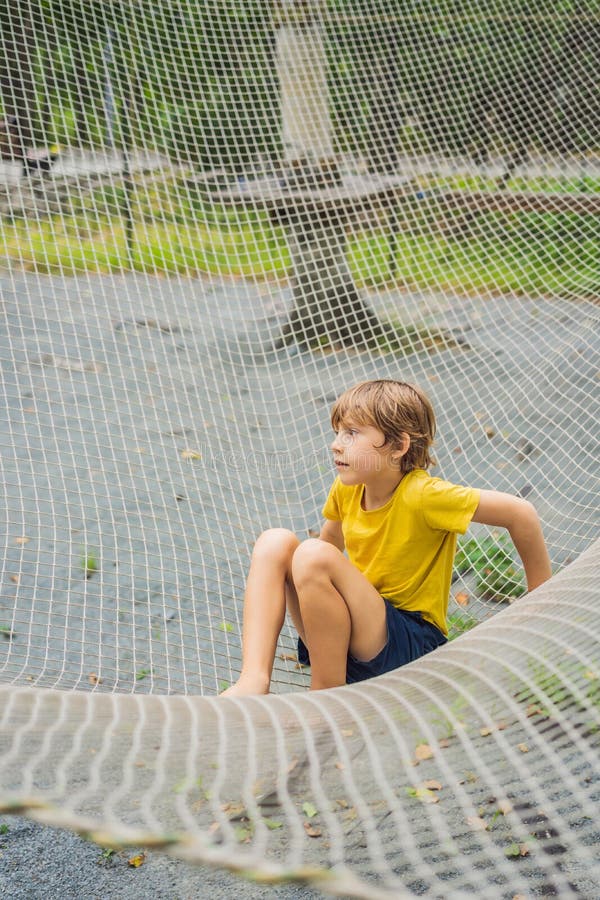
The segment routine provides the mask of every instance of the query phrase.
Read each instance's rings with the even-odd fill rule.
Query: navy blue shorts
[[[438,628],[424,619],[420,613],[401,610],[385,599],[388,640],[386,644],[374,658],[368,661],[360,661],[348,653],[346,683],[351,684],[377,676],[393,670],[426,654],[447,642],[446,638]],[[306,665],[310,664],[308,651],[302,639],[298,637],[298,659],[301,664]]]

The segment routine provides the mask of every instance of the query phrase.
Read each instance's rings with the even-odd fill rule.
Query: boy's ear
[[[410,436],[406,433],[402,433],[402,439],[397,444],[397,448],[392,454],[392,461],[398,462],[408,451],[410,447]]]

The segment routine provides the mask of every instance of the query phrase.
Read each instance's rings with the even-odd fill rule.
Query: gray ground
[[[239,656],[239,600],[247,552],[259,528],[279,522],[304,533],[318,524],[320,499],[329,482],[327,408],[337,391],[360,378],[397,373],[426,385],[438,407],[441,439],[438,456],[445,477],[510,490],[534,500],[543,518],[554,561],[561,565],[587,545],[595,531],[595,461],[598,457],[597,306],[575,301],[488,300],[392,296],[372,298],[373,306],[451,333],[454,345],[400,359],[390,356],[264,354],[265,336],[275,335],[289,292],[280,288],[134,277],[62,279],[4,275],[0,279],[3,325],[0,338],[4,407],[0,431],[3,502],[8,512],[0,616],[15,623],[13,639],[0,641],[4,679],[90,689],[89,674],[101,672],[103,690],[215,693],[221,681],[233,677]],[[6,818],[7,832],[0,836],[0,893],[16,900],[66,898],[316,897],[302,887],[263,888],[151,854],[139,869],[128,867],[126,854],[105,858],[101,850],[69,834]],[[280,690],[300,686],[305,678],[284,660],[276,670]],[[98,553],[98,573],[86,580],[81,567],[82,547]],[[197,465],[181,456],[188,449],[201,451]]]
[[[144,863],[136,868],[129,865],[128,860],[143,851],[137,848],[108,855],[96,845],[86,842],[69,832],[44,827],[20,818],[0,817],[0,824],[5,823],[9,830],[0,836],[0,896],[6,900],[116,900],[196,900],[200,898],[258,900],[262,898],[315,900],[323,895],[300,885],[272,887],[244,881],[221,871],[192,866],[157,853],[147,852]]]
[[[596,375],[598,363],[597,305],[558,298],[540,303],[516,298],[460,300],[388,294],[371,298],[381,310],[449,336],[450,345],[409,355],[264,353],[275,334],[290,291],[271,286],[128,276],[66,279],[7,275],[0,278],[3,324],[0,337],[4,407],[0,411],[0,440],[3,502],[8,512],[0,618],[13,639],[0,641],[0,663],[7,679],[89,689],[95,675],[104,689],[214,694],[235,676],[240,656],[240,601],[249,553],[259,531],[274,524],[290,527],[303,536],[320,525],[320,506],[332,479],[328,409],[337,392],[360,378],[398,374],[424,384],[438,409],[440,471],[451,480],[511,491],[535,501],[556,565],[575,557],[594,535],[599,402]],[[303,678],[287,660],[278,660],[277,681],[288,687],[303,685]],[[289,635],[281,650],[293,648]]]

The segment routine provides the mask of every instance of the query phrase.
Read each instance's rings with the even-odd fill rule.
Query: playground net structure
[[[598,623],[599,295],[599,109],[600,15],[594,2],[349,2],[71,2],[19,3],[2,12],[2,114],[0,195],[2,558],[0,609],[0,809],[85,834],[106,845],[139,844],[269,881],[304,880],[331,894],[356,897],[599,896],[600,627]],[[216,699],[240,672],[243,583],[253,542],[266,526],[287,526],[303,538],[319,532],[323,502],[331,483],[329,407],[340,390],[366,378],[400,378],[423,386],[439,417],[435,473],[451,481],[508,491],[533,501],[540,515],[556,575],[528,597],[514,549],[503,535],[477,525],[460,542],[449,604],[450,643],[421,660],[374,681],[312,694],[288,625],[278,646],[271,697]]]

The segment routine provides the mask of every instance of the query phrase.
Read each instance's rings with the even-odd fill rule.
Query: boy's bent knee
[[[329,543],[318,539],[309,539],[299,544],[293,555],[292,564],[292,572],[295,583],[326,577],[335,556],[339,551]]]
[[[259,536],[255,544],[253,554],[254,556],[263,555],[267,556],[272,561],[281,560],[289,562],[300,542],[296,535],[290,530],[282,528],[273,528],[265,531]]]

